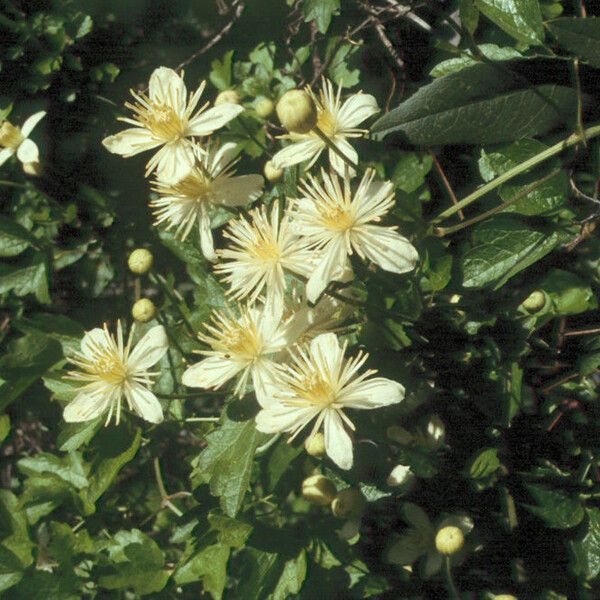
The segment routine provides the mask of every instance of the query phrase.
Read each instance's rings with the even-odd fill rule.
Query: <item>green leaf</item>
[[[213,495],[220,497],[221,505],[225,513],[231,517],[235,517],[240,508],[249,484],[254,455],[259,439],[259,435],[252,420],[241,422],[232,421],[227,419],[218,429],[210,433],[206,438],[208,446],[197,458],[194,465],[197,472],[208,474],[210,478],[210,490]]]
[[[292,595],[298,594],[301,590],[307,574],[307,563],[306,552],[302,548],[298,556],[286,561],[280,577],[269,600],[287,600]]]
[[[12,219],[4,216],[0,216],[0,257],[10,257],[18,255],[32,245],[35,245],[37,240],[30,232]]]
[[[472,479],[483,479],[493,474],[500,466],[500,461],[497,455],[498,450],[495,448],[483,448],[476,453],[472,458],[467,466],[467,470],[468,476]]]
[[[194,582],[202,579],[204,589],[209,592],[215,600],[220,600],[222,596],[225,586],[227,577],[227,564],[229,559],[230,549],[227,545],[218,544],[208,546],[196,554],[176,571],[174,576],[175,582],[181,585]]]
[[[7,548],[0,544],[0,592],[10,588],[16,584],[22,579],[24,568],[17,556]]]
[[[407,100],[375,122],[371,129],[379,140],[392,132],[401,132],[412,144],[423,145],[499,143],[542,134],[575,115],[577,95],[572,88],[549,84],[535,86],[525,89],[517,89],[516,79],[509,69],[505,70],[486,64],[477,64],[438,79],[422,87]]]
[[[587,517],[584,532],[575,540],[570,542],[575,559],[576,570],[577,574],[591,580],[600,574],[600,509],[593,507],[584,509]]]
[[[61,425],[61,430],[57,438],[57,444],[61,451],[70,452],[76,450],[83,445],[88,443],[102,426],[104,422],[104,417],[100,416],[92,420],[80,423],[65,423]]]
[[[570,496],[565,492],[560,490],[556,490],[540,484],[526,484],[526,488],[538,506],[524,505],[526,509],[543,520],[550,529],[565,529],[573,527],[580,523],[584,516],[584,510],[579,499],[575,496]]]
[[[542,258],[554,249],[561,241],[561,235],[556,231],[546,231],[534,229],[515,218],[508,215],[499,215],[491,218],[475,227],[472,234],[472,246],[462,257],[463,286],[467,288],[477,288],[493,284],[497,288],[516,274]]]
[[[340,4],[340,0],[304,0],[303,5],[303,10],[305,22],[315,21],[319,31],[322,33],[326,33],[329,27],[333,14],[339,14]]]
[[[541,282],[538,287],[545,292],[550,297],[555,314],[564,316],[582,313],[597,308],[598,304],[596,296],[590,285],[573,273],[559,269],[552,269]]]
[[[28,475],[37,474],[51,473],[78,489],[84,488],[88,486],[88,481],[85,469],[78,454],[72,453],[62,459],[50,453],[39,453],[33,457],[27,457],[22,459],[17,463],[20,470]]]
[[[48,285],[46,258],[43,253],[35,253],[18,264],[0,264],[0,294],[12,290],[16,295],[20,297],[33,293],[40,303],[49,304],[50,300]]]
[[[391,179],[395,186],[405,192],[410,193],[414,192],[425,182],[425,178],[431,169],[433,164],[433,158],[428,154],[423,154],[419,155],[412,152],[402,154],[395,166]]]
[[[338,37],[332,37],[328,43],[326,51],[326,60],[328,63],[327,74],[336,85],[341,85],[346,88],[352,87],[358,83],[360,79],[360,69],[349,69],[348,64],[352,56],[358,51],[358,47],[347,43],[341,43]]]
[[[471,51],[465,51],[467,52],[459,57],[448,59],[438,64],[431,70],[430,75],[435,78],[444,76],[459,71],[468,66],[479,63],[480,59],[473,57]],[[500,47],[494,44],[482,44],[477,46],[480,52],[487,58],[494,61],[504,61],[511,60],[522,57],[521,53],[515,49],[510,47]]]
[[[458,4],[460,20],[462,24],[471,35],[475,32],[479,21],[479,11],[474,0],[459,0]]]
[[[17,556],[24,569],[33,562],[32,552],[34,547],[29,535],[29,527],[25,511],[19,505],[19,501],[15,495],[7,490],[0,490],[0,527],[3,537],[1,544]]]
[[[252,525],[232,518],[215,511],[211,511],[208,516],[208,520],[212,528],[218,532],[219,543],[232,547],[239,548],[243,547],[253,529]]]
[[[600,17],[589,16],[585,18],[568,17],[560,18],[548,23],[548,27],[561,46],[583,60],[596,68],[600,68]]]
[[[10,420],[10,416],[4,414],[0,416],[0,444],[4,441],[10,432],[11,427]]]
[[[477,6],[481,12],[503,30],[517,40],[529,44],[539,45],[543,44],[544,34],[541,13],[538,0],[476,0]]]
[[[216,59],[211,62],[211,71],[209,77],[210,81],[221,91],[226,90],[231,88],[232,80],[232,64],[234,51],[230,50],[223,55],[223,59],[221,60]]]

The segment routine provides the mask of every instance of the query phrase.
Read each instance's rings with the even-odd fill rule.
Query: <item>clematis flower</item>
[[[255,302],[262,291],[266,291],[265,309],[280,318],[284,309],[284,296],[286,288],[285,273],[290,272],[305,276],[309,274],[314,253],[308,250],[305,241],[290,228],[289,216],[286,212],[280,219],[279,203],[275,200],[269,220],[265,206],[250,212],[251,221],[243,217],[231,222],[223,235],[230,240],[230,247],[216,253],[224,262],[217,265],[214,269],[223,275],[222,280],[230,285],[230,292],[236,300],[247,298],[250,303]]]
[[[279,368],[279,375],[271,379],[268,394],[259,399],[262,409],[256,417],[256,426],[259,431],[266,433],[290,432],[292,441],[314,418],[314,424],[309,438],[313,437],[323,425],[326,454],[342,469],[351,469],[353,462],[352,440],[346,429],[354,430],[354,425],[344,413],[344,409],[373,409],[397,403],[404,399],[404,387],[397,382],[381,377],[371,378],[376,371],[370,370],[357,374],[369,356],[362,352],[347,361],[344,357],[346,344],[341,346],[335,334],[326,332],[312,340],[309,345],[290,351],[293,363]]]
[[[23,169],[30,174],[36,174],[39,169],[39,151],[37,145],[28,137],[42,118],[46,115],[46,111],[40,111],[27,118],[21,128],[15,126],[8,121],[3,121],[0,125],[0,166],[16,153],[17,158],[23,165]]]
[[[356,127],[379,110],[376,99],[371,95],[360,92],[352,95],[342,104],[341,99],[341,84],[336,95],[332,82],[323,77],[322,88],[318,97],[307,87],[307,92],[313,97],[317,110],[317,126],[335,145],[342,153],[354,163],[358,163],[358,154],[346,139],[351,138],[357,138],[363,136],[368,131]],[[305,134],[292,133],[282,136],[282,139],[290,139],[292,143],[276,153],[272,160],[273,166],[277,168],[288,167],[308,160],[307,170],[314,164],[327,145],[316,133],[311,131]],[[331,166],[343,177],[345,170],[345,163],[333,150],[329,149],[329,159]],[[356,175],[351,169],[350,175]]]
[[[261,402],[266,392],[266,387],[275,372],[275,357],[286,347],[285,328],[280,323],[280,319],[265,310],[260,305],[239,307],[240,317],[217,310],[213,313],[212,324],[205,325],[206,333],[198,333],[198,338],[210,346],[210,350],[200,351],[206,358],[190,367],[183,373],[182,381],[185,386],[217,390],[228,381],[239,376],[234,392],[239,398],[243,397],[248,380],[252,381],[257,398]]]
[[[343,186],[335,173],[322,171],[323,184],[310,174],[301,188],[305,196],[296,200],[291,210],[294,227],[310,243],[311,247],[320,252],[319,260],[307,283],[307,299],[313,303],[325,289],[329,282],[339,277],[341,273],[350,269],[349,257],[354,251],[363,259],[368,258],[385,270],[399,274],[414,270],[418,259],[417,251],[408,240],[397,232],[396,227],[387,227],[376,224],[394,206],[394,194],[392,182],[374,182],[375,170],[368,169],[353,196],[348,176],[344,177]]]
[[[211,210],[216,206],[228,207],[245,206],[250,204],[262,194],[263,184],[263,177],[255,174],[236,176],[234,171],[236,143],[227,143],[219,148],[213,147],[196,159],[201,163],[195,166],[184,178],[174,183],[158,180],[154,182],[154,189],[161,197],[150,202],[150,206],[153,210],[156,225],[166,223],[168,229],[175,229],[175,236],[185,240],[196,223],[198,227],[202,252],[206,259],[214,262],[217,258],[214,248],[213,236],[210,225]]]
[[[224,102],[207,110],[209,102],[195,111],[206,84],[204,80],[195,92],[188,97],[183,78],[170,68],[159,67],[152,73],[147,94],[130,90],[136,102],[124,104],[134,112],[134,118],[121,118],[117,119],[134,126],[102,140],[103,144],[110,152],[127,157],[149,150],[161,147],[147,164],[146,177],[154,170],[162,181],[177,181],[186,175],[194,166],[196,158],[195,146],[191,138],[207,136],[221,128],[243,111],[243,106]]]
[[[159,401],[149,388],[153,377],[158,374],[148,370],[163,357],[168,348],[166,332],[162,326],[151,328],[133,348],[132,343],[134,326],[132,326],[127,343],[123,344],[123,333],[121,322],[117,321],[117,337],[110,333],[106,324],[101,328],[95,328],[85,334],[81,342],[81,349],[70,361],[81,370],[69,372],[68,378],[77,381],[85,382],[74,399],[64,408],[63,415],[66,422],[79,422],[93,419],[108,411],[106,425],[108,425],[114,413],[117,425],[119,424],[122,400],[126,399],[129,409],[150,423],[160,423],[163,419],[163,413]]]

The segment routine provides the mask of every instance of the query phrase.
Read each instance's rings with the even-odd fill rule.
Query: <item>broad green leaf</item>
[[[0,444],[4,441],[10,432],[11,427],[9,415],[4,414],[0,416]]]
[[[35,245],[37,241],[29,231],[12,219],[4,216],[0,216],[0,257],[10,257],[18,255],[32,245]]]
[[[600,17],[589,16],[585,18],[567,17],[557,19],[548,23],[548,27],[561,46],[583,60],[596,68],[600,68]]]
[[[29,526],[25,512],[19,505],[19,501],[13,493],[7,490],[0,490],[0,530],[3,537],[1,544],[17,556],[24,568],[30,565],[33,561],[32,553],[34,545],[30,538],[29,531]]]
[[[328,62],[327,74],[336,85],[341,85],[345,88],[349,88],[355,86],[360,81],[360,69],[349,69],[348,64],[351,58],[357,51],[358,47],[345,42],[340,43],[339,38],[331,37],[326,50],[326,59]]]
[[[216,59],[212,61],[211,66],[212,69],[209,76],[210,81],[221,91],[231,88],[232,80],[232,64],[234,51],[230,50],[225,53],[222,60]]]
[[[84,488],[88,486],[88,481],[85,469],[80,456],[76,453],[72,453],[62,458],[49,453],[39,453],[32,457],[27,457],[22,459],[17,463],[21,471],[27,474],[38,474],[51,473],[78,489]]]
[[[22,297],[28,294],[33,293],[39,302],[45,304],[49,304],[50,302],[46,261],[45,255],[40,252],[32,255],[18,264],[0,264],[0,294],[12,290],[18,297]]]
[[[526,484],[526,488],[536,504],[536,506],[527,504],[523,505],[526,509],[543,520],[550,529],[565,529],[573,527],[580,523],[584,516],[584,510],[580,501],[575,492],[569,495],[564,491],[553,489],[540,484]]]
[[[213,599],[220,600],[225,587],[227,575],[227,565],[229,558],[230,550],[229,546],[221,544],[217,544],[208,546],[196,554],[176,571],[174,576],[175,582],[181,585],[194,582],[202,579],[203,587],[206,591],[210,593]]]
[[[304,0],[303,5],[303,11],[306,22],[315,21],[320,32],[322,33],[326,33],[329,27],[333,14],[339,14],[340,4],[340,0]]]
[[[25,333],[33,333],[40,332],[45,334],[61,343],[65,355],[80,349],[80,341],[84,334],[84,328],[77,322],[64,315],[43,313],[34,313],[15,322],[15,327]]]
[[[233,519],[216,511],[212,511],[208,516],[208,520],[212,528],[218,532],[218,538],[220,543],[231,547],[239,548],[243,547],[246,541],[253,529],[252,525],[239,520]]]
[[[212,494],[220,497],[222,507],[225,513],[231,517],[235,517],[240,508],[249,484],[254,454],[258,443],[259,435],[252,420],[241,422],[226,420],[221,426],[206,437],[208,447],[200,453],[195,462],[195,471],[210,475],[210,489]]]
[[[552,269],[546,276],[539,285],[539,289],[543,290],[550,297],[555,314],[564,316],[582,313],[597,308],[598,304],[596,296],[590,285],[572,272],[559,269]]]
[[[486,64],[475,64],[460,71],[440,78],[422,87],[408,99],[374,123],[371,130],[380,139],[393,132],[402,133],[410,143],[420,145],[499,143],[542,134],[573,117],[577,106],[577,95],[572,88],[549,84],[535,86],[525,89],[517,89],[517,80],[510,70]]]
[[[479,11],[474,0],[459,0],[458,4],[459,10],[459,14],[462,25],[464,26],[471,35],[475,32],[479,21]]]
[[[433,162],[433,158],[428,154],[419,155],[412,152],[402,154],[395,166],[391,179],[395,186],[406,193],[410,193],[414,192],[425,182],[425,178],[431,169]]]
[[[88,443],[102,426],[105,420],[103,415],[92,420],[80,423],[66,423],[62,424],[60,433],[58,434],[57,443],[61,451],[70,452],[76,450],[81,446]]]
[[[7,548],[0,544],[0,591],[4,591],[10,588],[16,584],[22,579],[24,572],[24,567],[17,556]]]
[[[471,248],[462,257],[463,285],[467,288],[477,288],[493,284],[498,287],[516,274],[542,258],[554,249],[561,241],[561,235],[556,231],[549,232],[532,228],[514,217],[507,215],[499,215],[491,218],[475,227],[473,231]]]
[[[538,0],[476,0],[477,6],[482,13],[507,33],[519,41],[530,44],[541,45],[544,37],[543,24]]]
[[[584,530],[583,535],[579,535],[577,539],[570,542],[571,548],[573,552],[575,560],[575,567],[578,574],[583,576],[587,579],[592,579],[596,577],[600,574],[600,510],[595,507],[585,508],[587,517]]]
[[[286,561],[282,573],[269,600],[286,600],[292,596],[300,593],[303,584],[307,573],[307,563],[306,552],[302,548],[298,556]]]
[[[431,70],[430,75],[435,78],[441,77],[461,70],[466,67],[480,62],[480,59],[475,58],[469,50],[467,53],[457,58],[448,59],[438,64]],[[509,47],[500,47],[494,44],[482,44],[478,46],[479,51],[487,58],[494,61],[504,61],[516,59],[522,57],[521,53],[516,49]]]
[[[470,461],[467,467],[467,472],[470,478],[475,479],[483,479],[493,474],[500,466],[500,462],[497,455],[497,448],[483,448],[476,453]]]

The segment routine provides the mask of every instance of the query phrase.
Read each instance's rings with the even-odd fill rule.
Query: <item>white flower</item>
[[[218,311],[214,311],[211,325],[204,325],[208,333],[198,334],[199,339],[210,346],[212,350],[200,351],[208,357],[190,367],[182,375],[182,381],[185,386],[213,389],[218,389],[228,381],[240,375],[233,392],[243,398],[248,380],[252,381],[257,398],[260,402],[265,393],[266,386],[275,372],[275,356],[285,348],[286,342],[284,328],[280,326],[280,320],[260,307],[239,306],[240,317]]]
[[[354,430],[354,425],[344,413],[344,408],[372,409],[400,402],[404,397],[404,388],[400,383],[384,378],[369,378],[377,371],[368,370],[359,375],[358,372],[369,356],[361,352],[353,358],[344,360],[345,344],[341,347],[335,334],[325,333],[312,340],[309,345],[290,352],[293,364],[280,368],[278,376],[271,380],[268,394],[258,401],[263,408],[256,417],[257,430],[267,433],[288,432],[292,434],[290,441],[312,420],[316,420],[309,437],[315,436],[323,424],[327,455],[342,469],[350,469],[353,462],[352,441],[345,427]]]
[[[227,143],[219,148],[209,148],[208,152],[198,158],[201,164],[196,166],[183,178],[176,182],[155,181],[153,189],[160,194],[160,198],[149,202],[156,219],[155,224],[167,223],[167,229],[175,229],[175,236],[185,240],[196,222],[199,228],[200,242],[203,254],[208,260],[215,261],[216,257],[210,223],[210,212],[212,207],[218,206],[229,207],[244,206],[250,204],[261,195],[263,187],[263,178],[259,175],[250,175],[234,176],[236,143]]]
[[[39,151],[37,145],[28,137],[42,118],[46,115],[46,111],[40,111],[28,117],[21,128],[12,125],[9,121],[3,121],[0,126],[0,166],[6,162],[6,160],[16,153],[18,159],[23,165],[23,169],[30,173],[34,170],[33,165],[39,164]]]
[[[409,466],[398,464],[394,468],[389,475],[387,479],[387,485],[391,487],[396,487],[401,486],[411,481],[415,477],[411,470]]]
[[[225,277],[221,279],[230,285],[230,292],[236,300],[247,298],[250,303],[255,302],[262,291],[266,290],[265,310],[280,317],[284,308],[284,296],[286,288],[285,272],[307,276],[310,272],[314,252],[309,251],[305,241],[290,228],[289,216],[286,212],[280,220],[279,202],[275,201],[271,212],[270,221],[264,206],[250,212],[251,222],[244,217],[231,222],[223,235],[230,240],[230,247],[217,252],[219,258],[225,261],[214,268]]]
[[[307,91],[313,96],[317,110],[317,126],[337,147],[340,151],[354,163],[358,163],[358,154],[346,139],[360,137],[367,132],[363,129],[357,129],[358,125],[380,110],[375,99],[372,95],[360,93],[352,94],[342,105],[341,100],[341,84],[336,95],[331,82],[324,78],[322,87],[318,99],[308,87]],[[292,143],[277,153],[272,159],[273,165],[277,168],[282,168],[294,165],[304,161],[311,161],[305,169],[309,169],[315,162],[323,150],[327,147],[324,141],[314,132],[304,134],[292,134],[281,136],[285,139],[291,139]],[[329,149],[329,160],[332,167],[342,176],[345,171],[345,163],[333,150]]]
[[[162,326],[151,328],[133,348],[132,341],[134,326],[131,328],[127,345],[123,344],[123,333],[121,322],[117,321],[117,337],[109,333],[106,323],[103,328],[96,328],[86,333],[81,342],[81,349],[70,361],[81,370],[69,372],[68,378],[86,383],[77,395],[64,409],[63,416],[66,422],[79,422],[94,419],[108,410],[106,426],[115,413],[116,424],[119,425],[122,399],[126,398],[129,408],[147,421],[157,424],[163,420],[162,408],[157,398],[148,388],[157,373],[148,370],[163,357],[168,348],[166,332]]]
[[[204,80],[195,92],[188,97],[183,78],[173,70],[165,67],[159,67],[152,73],[149,83],[148,95],[131,90],[135,103],[126,103],[125,106],[134,112],[134,118],[119,118],[119,120],[134,126],[104,139],[103,144],[110,152],[127,157],[161,146],[160,150],[148,161],[146,175],[155,170],[159,178],[165,181],[176,181],[186,175],[193,167],[196,159],[193,141],[188,138],[207,136],[225,125],[244,110],[241,106],[229,103],[224,103],[207,110],[208,102],[194,113],[206,84]]]
[[[295,202],[292,211],[293,224],[301,235],[306,237],[313,248],[321,252],[317,267],[313,271],[307,283],[307,298],[313,303],[324,290],[329,282],[339,277],[341,273],[349,268],[349,257],[354,251],[363,259],[368,258],[385,270],[400,274],[414,269],[418,259],[417,251],[408,240],[397,232],[395,227],[386,227],[375,224],[394,206],[393,184],[389,182],[374,182],[375,170],[368,169],[353,196],[348,176],[344,178],[342,187],[336,174],[322,171],[323,185],[314,177],[308,174],[308,181],[301,186],[304,196]]]

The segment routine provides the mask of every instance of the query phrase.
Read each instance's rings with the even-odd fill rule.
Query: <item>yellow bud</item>
[[[307,133],[313,129],[317,122],[317,110],[314,102],[311,96],[303,90],[295,90],[287,91],[279,101],[276,108],[277,114],[283,127],[289,131],[302,134]]]
[[[13,125],[8,121],[3,121],[0,126],[0,146],[14,150],[18,148],[24,139],[22,134],[20,128]]]
[[[435,540],[435,544],[436,548],[441,554],[449,556],[461,550],[464,545],[464,534],[460,528],[453,526],[447,526],[440,529],[437,533]]]
[[[152,301],[146,298],[142,298],[135,303],[132,308],[132,315],[134,319],[140,322],[145,323],[153,319],[156,315],[157,311],[156,307]]]
[[[262,97],[256,100],[255,109],[258,116],[264,119],[268,118],[273,112],[275,108],[274,102],[270,98]]]
[[[546,302],[546,298],[544,293],[540,290],[536,290],[530,294],[522,303],[523,308],[530,312],[537,312],[541,310],[545,306]]]
[[[325,476],[319,474],[317,475],[313,475],[305,479],[302,483],[302,496],[308,501],[313,504],[321,506],[325,506],[331,503],[335,496],[337,491],[333,482]]]
[[[494,600],[519,600],[514,595],[510,594],[500,594],[494,596]]]
[[[305,448],[307,453],[312,456],[319,458],[324,456],[326,452],[324,434],[321,432],[316,432],[315,435],[308,437],[305,442]]]
[[[359,518],[362,514],[366,506],[366,501],[360,490],[353,488],[347,488],[338,493],[331,504],[331,510],[335,517],[344,519],[353,518]]]
[[[151,252],[145,249],[140,248],[133,251],[129,256],[128,263],[129,268],[133,273],[140,274],[144,274],[152,267],[153,261],[153,256]]]
[[[240,97],[238,93],[234,90],[231,89],[220,92],[214,102],[215,106],[227,103],[234,104],[240,104]]]
[[[274,167],[272,161],[268,160],[265,164],[264,169],[264,174],[266,178],[269,182],[274,183],[278,182],[283,176],[284,171],[282,169]]]

